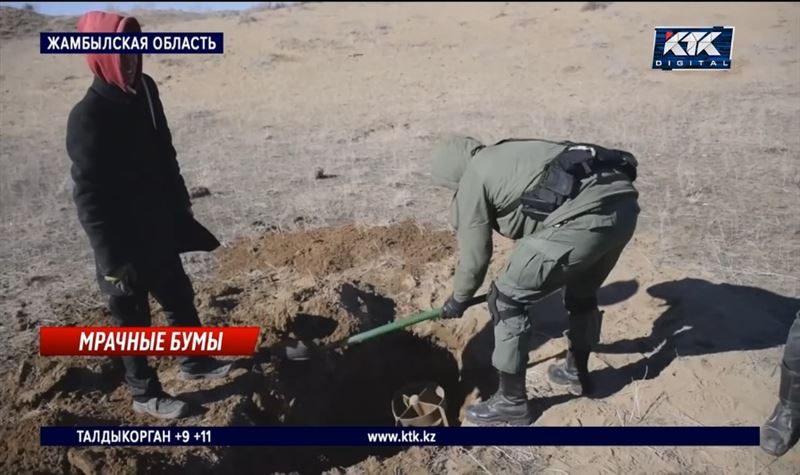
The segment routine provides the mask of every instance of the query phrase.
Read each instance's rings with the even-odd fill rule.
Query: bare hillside
[[[230,245],[219,253],[186,255],[205,321],[218,325],[258,325],[265,329],[264,352],[308,307],[335,329],[325,339],[443,303],[456,252],[445,226],[450,195],[430,184],[428,155],[434,140],[446,133],[471,134],[488,144],[510,136],[593,141],[630,150],[639,158],[642,214],[637,235],[603,289],[604,347],[590,362],[603,392],[595,399],[573,399],[546,384],[545,369],[564,348],[560,335],[566,321],[555,297],[535,311],[536,342],[528,375],[529,393],[541,415],[536,425],[760,425],[774,406],[778,385],[777,365],[789,325],[800,307],[800,7],[797,3],[637,4],[591,2],[570,4],[308,3],[287,8],[205,14],[142,12],[145,30],[225,32],[225,55],[148,55],[143,68],[158,82],[187,184],[209,188],[211,194],[194,200],[195,215]],[[66,116],[91,83],[90,74],[81,56],[39,54],[38,31],[74,29],[74,18],[45,18],[31,12],[0,8],[0,332],[4,374],[0,463],[9,472],[77,472],[80,466],[131,468],[141,471],[179,465],[193,471],[257,471],[266,466],[279,471],[653,473],[795,473],[800,461],[798,448],[776,461],[756,448],[578,448],[496,447],[334,452],[203,450],[39,451],[38,425],[81,423],[147,423],[130,414],[125,389],[102,361],[38,358],[36,329],[42,325],[108,323],[103,298],[94,287],[92,258],[70,197],[69,161],[64,147]],[[167,388],[209,406],[209,411],[184,422],[190,425],[348,422],[329,418],[324,408],[343,403],[343,414],[384,423],[389,405],[385,393],[405,378],[430,378],[446,384],[457,418],[464,405],[485,394],[491,382],[463,378],[466,369],[481,372],[487,365],[488,312],[480,307],[458,322],[436,322],[341,357],[329,399],[316,400],[328,375],[313,367],[304,379],[264,357],[245,360],[235,378],[210,388],[185,385],[174,377],[169,359],[161,362]],[[649,70],[655,25],[725,24],[737,27],[731,72],[669,72]],[[360,415],[347,402],[355,393],[379,402]],[[499,239],[493,273],[504,263],[512,244]],[[403,353],[431,371],[401,373]],[[400,374],[377,385],[359,378],[363,374]],[[293,394],[303,403],[297,409],[286,405]]]

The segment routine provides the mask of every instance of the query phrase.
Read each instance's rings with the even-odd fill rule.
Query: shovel
[[[319,346],[311,342],[295,341],[289,342],[281,347],[277,352],[280,357],[293,361],[306,361],[321,353],[325,353],[338,348],[345,348],[428,320],[439,318],[442,313],[442,308],[435,308],[400,319],[328,344]],[[471,307],[486,301],[487,295],[486,294],[472,298],[466,306]]]

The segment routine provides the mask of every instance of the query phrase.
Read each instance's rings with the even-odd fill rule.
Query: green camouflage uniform
[[[567,147],[562,143],[540,140],[509,140],[487,147],[469,137],[453,137],[438,145],[434,152],[432,173],[434,182],[455,191],[451,206],[451,223],[456,230],[459,252],[453,292],[456,301],[471,299],[483,282],[491,259],[493,231],[517,241],[512,255],[495,284],[500,293],[519,302],[531,303],[565,286],[565,305],[570,315],[569,334],[573,348],[590,349],[599,339],[601,314],[597,309],[596,292],[609,274],[635,229],[639,211],[637,190],[622,172],[610,171],[591,176],[581,181],[578,193],[549,215],[545,221],[536,222],[521,212],[520,196],[535,185],[549,162]],[[525,370],[531,325],[527,316],[520,316],[495,321],[495,348],[491,363],[499,370],[513,375]]]

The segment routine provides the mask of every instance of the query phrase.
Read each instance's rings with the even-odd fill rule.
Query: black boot
[[[204,356],[202,357],[191,357],[181,358],[181,362],[180,377],[185,380],[206,379],[217,379],[227,376],[232,368],[233,363],[229,361],[224,361],[209,357]]]
[[[487,400],[469,407],[465,412],[466,420],[478,425],[494,425],[499,424],[522,425],[530,425],[533,421],[533,416],[528,406],[525,384],[525,374],[510,374],[499,371],[499,390]]]
[[[800,436],[800,373],[789,370],[784,363],[781,367],[781,380],[779,394],[779,401],[770,417],[762,428],[761,435],[761,446],[763,450],[775,456],[780,456],[787,452],[797,441]]]
[[[561,386],[565,386],[571,394],[578,396],[591,393],[591,386],[589,378],[588,361],[590,355],[590,351],[568,350],[565,359],[558,363],[551,365],[548,369],[548,378],[551,383]]]

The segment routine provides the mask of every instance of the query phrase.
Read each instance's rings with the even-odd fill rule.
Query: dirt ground
[[[227,243],[219,252],[185,256],[203,321],[210,325],[255,325],[263,328],[258,354],[239,360],[231,377],[213,384],[179,381],[171,357],[156,361],[165,388],[195,403],[195,414],[180,425],[392,425],[389,401],[394,390],[413,380],[435,381],[446,389],[451,421],[459,422],[465,406],[495,390],[489,363],[492,341],[486,306],[470,309],[460,321],[432,322],[349,349],[324,363],[282,364],[269,351],[286,338],[336,339],[442,303],[448,294],[457,246],[445,224],[450,195],[430,185],[428,155],[433,141],[444,133],[466,133],[489,143],[507,137],[571,138],[629,149],[639,157],[642,213],[638,232],[599,295],[605,315],[601,347],[590,362],[598,395],[578,399],[547,383],[545,370],[564,349],[565,316],[556,293],[532,309],[534,332],[527,388],[540,425],[761,425],[775,404],[782,344],[800,303],[800,156],[800,7],[796,4],[591,4],[305,4],[282,9],[200,14],[141,12],[145,30],[225,32],[224,56],[146,56],[143,67],[158,82],[187,184],[208,187],[210,195],[194,199],[195,215]],[[38,54],[38,30],[70,30],[74,20],[0,8],[0,342],[0,465],[5,473],[144,473],[181,468],[200,473],[329,472],[366,473],[798,473],[800,449],[775,460],[756,448],[605,447],[323,448],[41,449],[37,429],[43,425],[153,424],[133,413],[116,365],[102,358],[40,358],[35,330],[42,325],[107,325],[103,298],[94,287],[92,258],[72,205],[63,130],[68,112],[90,84],[89,72],[79,56]],[[649,70],[654,25],[726,24],[736,26],[733,70],[723,73],[671,73]],[[498,237],[488,282],[503,265],[514,244]]]

